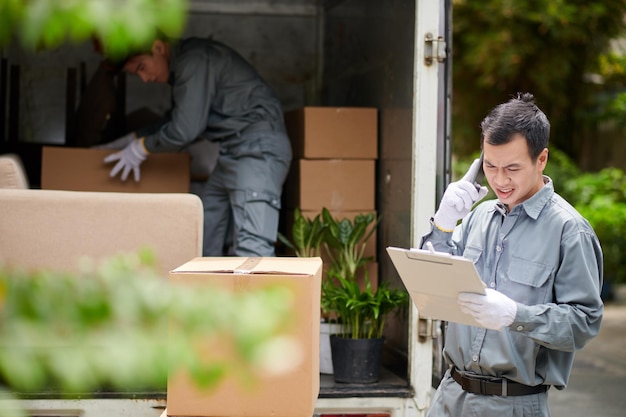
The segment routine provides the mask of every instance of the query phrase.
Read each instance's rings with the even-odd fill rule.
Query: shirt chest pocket
[[[512,258],[511,262],[506,270],[500,277],[498,284],[498,289],[503,292],[516,301],[528,305],[543,303],[551,301],[551,297],[553,282],[552,274],[553,268],[548,265],[542,264],[519,258]]]

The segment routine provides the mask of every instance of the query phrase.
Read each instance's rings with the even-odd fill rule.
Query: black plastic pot
[[[364,384],[377,382],[379,378],[379,374],[381,366],[382,352],[385,338],[367,339],[353,339],[330,335],[331,352],[333,364],[334,378],[336,382]]]

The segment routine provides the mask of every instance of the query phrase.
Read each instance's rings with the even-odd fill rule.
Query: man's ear
[[[542,169],[545,168],[545,167],[547,163],[549,151],[548,148],[544,148],[538,157],[538,162],[542,168]]]
[[[164,54],[166,49],[165,46],[164,42],[160,40],[155,40],[153,43],[152,48],[151,50],[153,55],[162,55]]]

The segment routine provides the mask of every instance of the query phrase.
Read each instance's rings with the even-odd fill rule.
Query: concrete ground
[[[576,353],[574,368],[567,388],[562,391],[551,389],[549,395],[551,413],[552,417],[622,417],[626,415],[626,294],[617,294],[617,299],[605,305],[605,312],[601,329],[599,335],[581,350]]]

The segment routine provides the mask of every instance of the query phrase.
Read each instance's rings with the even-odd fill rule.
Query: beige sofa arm
[[[155,253],[159,269],[165,279],[170,270],[202,254],[203,222],[203,210],[201,200],[193,194],[155,193],[125,193],[0,189],[0,263],[29,268],[48,268],[71,271],[77,270],[79,260],[85,256],[100,260],[119,253],[134,252],[141,248],[149,248]]]
[[[28,189],[29,185],[23,165],[19,156],[12,154],[4,154],[0,156],[0,189]]]

